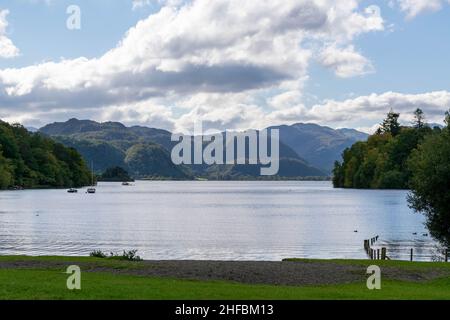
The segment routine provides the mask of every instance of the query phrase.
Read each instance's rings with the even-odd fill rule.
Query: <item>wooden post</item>
[[[387,248],[383,247],[381,253],[381,258],[382,260],[386,260],[386,249]]]
[[[411,248],[410,255],[410,261],[413,261],[413,248]]]
[[[448,262],[449,249],[446,249],[445,252],[445,262]]]

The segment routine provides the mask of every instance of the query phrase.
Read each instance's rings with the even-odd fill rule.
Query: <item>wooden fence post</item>
[[[445,262],[448,262],[449,249],[446,249],[445,252]]]
[[[411,248],[410,255],[410,261],[413,261],[413,248]]]
[[[386,260],[386,249],[387,248],[383,247],[381,253],[381,258],[382,260]]]

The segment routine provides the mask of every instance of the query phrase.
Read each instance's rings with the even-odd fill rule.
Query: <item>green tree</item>
[[[414,119],[413,123],[415,128],[420,129],[424,128],[426,124],[425,122],[425,118],[424,113],[420,108],[417,108],[414,113]]]
[[[126,170],[120,167],[111,167],[113,168],[108,168],[101,176],[99,180],[104,181],[129,182],[134,180],[131,178]]]
[[[333,172],[333,176],[332,181],[334,186],[336,187],[340,187],[344,185],[344,177],[345,177],[343,168],[342,164],[338,161],[335,161]]]
[[[81,157],[75,150],[64,147],[62,144],[57,143],[50,139],[39,134],[33,134],[29,132],[23,126],[16,124],[11,125],[7,123],[0,121],[0,189],[5,189],[14,186],[21,186],[26,188],[39,187],[65,187],[74,186],[78,187],[89,184],[89,170]]]
[[[427,136],[439,131],[431,129],[423,124],[424,114],[416,110],[420,124],[413,127],[400,127],[398,120],[399,115],[391,111],[376,134],[370,136],[366,142],[359,142],[344,151],[342,164],[338,162],[335,165],[333,183],[335,187],[354,188],[391,189],[407,189],[412,176],[412,172],[408,162],[411,154],[423,140]]]
[[[4,158],[0,148],[0,189],[4,189],[13,184],[13,170],[10,164],[6,158]]]
[[[428,135],[411,157],[409,163],[412,173],[412,178],[410,182],[411,192],[408,200],[412,208],[418,212],[425,214],[427,221],[427,225],[432,235],[439,240],[446,246],[450,246],[450,130],[444,130],[440,133],[436,133]]]
[[[389,133],[393,136],[395,137],[400,131],[400,125],[398,121],[400,114],[395,112],[391,109],[392,110],[388,113],[386,118],[382,123],[380,128],[382,133]]]

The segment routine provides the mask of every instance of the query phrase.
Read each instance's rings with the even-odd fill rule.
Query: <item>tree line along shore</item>
[[[398,120],[401,115],[391,110],[376,133],[363,142],[358,142],[343,152],[343,163],[336,162],[333,174],[333,183],[336,188],[383,189],[409,189],[408,204],[417,212],[425,214],[427,221],[427,226],[434,238],[440,241],[446,248],[450,248],[450,110],[445,115],[445,127],[427,125],[424,113],[420,108],[414,112],[414,121],[410,127],[401,126]]]
[[[81,156],[75,149],[66,147],[60,143],[58,143],[53,140],[38,133],[31,133],[25,128],[18,124],[11,125],[0,120],[0,189],[46,188],[81,187],[91,184],[91,174],[87,165]]]

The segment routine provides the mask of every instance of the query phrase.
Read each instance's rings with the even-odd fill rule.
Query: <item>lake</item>
[[[388,256],[395,259],[409,259],[409,248],[414,248],[417,260],[431,260],[434,249],[434,242],[425,235],[424,218],[408,208],[406,199],[407,191],[367,190],[349,190],[333,189],[330,182],[162,182],[138,181],[131,186],[123,186],[119,183],[100,183],[95,194],[86,194],[84,189],[77,194],[69,194],[64,190],[36,190],[0,192],[0,254],[53,255],[88,255],[92,250],[115,251],[137,249],[139,255],[147,259],[279,260],[288,257],[311,258],[366,258],[362,240],[380,235],[379,245],[388,246]]]

